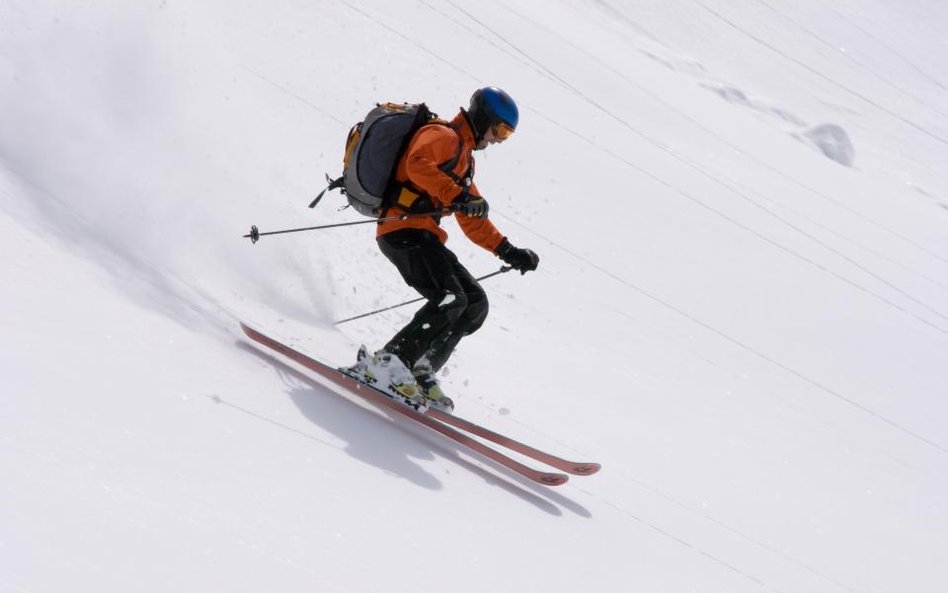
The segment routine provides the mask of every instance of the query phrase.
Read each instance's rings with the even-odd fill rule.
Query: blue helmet
[[[516,128],[519,118],[519,113],[516,103],[507,93],[496,87],[485,87],[475,91],[471,98],[468,113],[476,137],[479,142],[491,127],[501,123],[507,124],[512,131]]]

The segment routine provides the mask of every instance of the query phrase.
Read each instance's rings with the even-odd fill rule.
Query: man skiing
[[[455,214],[462,230],[471,241],[496,255],[507,264],[522,273],[536,269],[540,259],[532,250],[514,247],[488,218],[489,204],[473,184],[474,166],[473,152],[504,141],[515,131],[519,119],[517,106],[509,95],[496,87],[485,87],[474,92],[467,110],[463,109],[449,122],[427,124],[415,133],[398,163],[395,178],[400,187],[397,200],[380,218],[388,218],[402,214],[437,211],[442,214],[379,222],[377,230],[377,242],[382,252],[396,267],[407,284],[420,293],[427,301],[409,322],[379,351],[370,357],[363,347],[353,371],[373,382],[385,382],[390,389],[414,404],[423,403],[450,411],[454,403],[442,390],[435,375],[444,365],[461,338],[480,329],[488,314],[488,301],[484,291],[476,280],[445,245],[447,234],[440,226],[440,216]]]

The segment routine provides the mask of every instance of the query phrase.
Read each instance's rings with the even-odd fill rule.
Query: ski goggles
[[[503,141],[510,137],[514,133],[515,129],[509,125],[503,122],[500,122],[493,127],[493,134],[498,141]]]

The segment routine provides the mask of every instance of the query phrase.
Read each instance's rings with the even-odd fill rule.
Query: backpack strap
[[[412,184],[407,182],[399,185],[399,192],[394,201],[393,205],[397,205],[407,211],[425,212],[433,209],[433,204],[429,195]],[[468,186],[473,173],[473,163],[461,178],[453,171],[460,159],[463,143],[460,135],[448,122],[441,120],[435,120],[430,124],[447,126],[455,131],[458,143],[456,151],[452,158],[438,166],[439,170],[448,176],[464,189]],[[382,214],[383,218],[387,213],[387,208]],[[440,219],[440,215],[434,215],[436,219]]]
[[[344,187],[344,177],[342,176],[334,180],[330,178],[328,174],[326,174],[326,178],[329,185],[323,189],[309,205],[309,208],[314,208],[321,200],[326,192],[339,188]]]
[[[474,172],[474,159],[472,155],[469,165],[463,176],[456,175],[453,171],[460,158],[463,142],[460,133],[452,126],[448,124],[456,133],[458,141],[458,148],[453,158],[447,162],[439,166],[439,169],[454,180],[456,184],[465,189],[471,185]]]

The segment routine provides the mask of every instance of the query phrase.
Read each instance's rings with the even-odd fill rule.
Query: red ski
[[[472,434],[478,436],[555,468],[571,474],[585,476],[594,474],[601,469],[601,464],[592,462],[576,462],[567,460],[537,449],[511,438],[464,419],[431,407],[427,412],[428,416]]]
[[[455,429],[438,419],[441,415],[426,415],[395,401],[383,392],[369,385],[365,384],[335,368],[310,357],[241,323],[241,328],[249,338],[274,350],[375,405],[401,414],[437,432],[479,454],[527,478],[548,486],[560,485],[568,481],[568,476],[560,473],[545,472],[528,466],[506,455]],[[516,442],[461,420],[457,425],[462,428],[464,423],[512,443]],[[517,443],[528,450],[533,449]],[[499,440],[491,439],[503,445]]]

